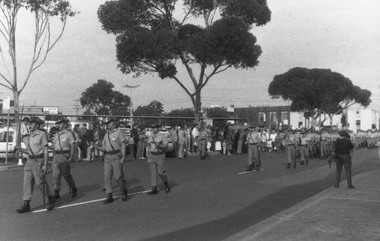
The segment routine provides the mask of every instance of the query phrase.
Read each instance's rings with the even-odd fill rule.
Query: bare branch
[[[12,91],[14,90],[10,87],[4,84],[0,83],[0,86],[3,86],[8,89]]]
[[[181,89],[184,89],[187,94],[191,97],[191,98],[195,95],[190,93],[190,92],[177,77],[173,76],[175,77],[171,77],[183,88]]]

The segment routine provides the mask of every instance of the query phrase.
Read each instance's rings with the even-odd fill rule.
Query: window
[[[0,133],[0,142],[6,142],[7,134],[7,132],[4,132]],[[8,142],[12,142],[13,140],[13,136],[14,132],[10,132],[10,134],[8,138]]]
[[[266,122],[266,117],[265,112],[260,112],[258,113],[259,115],[259,123],[263,123]]]
[[[273,123],[275,122],[276,124],[278,121],[277,116],[277,112],[270,112],[269,114],[270,122]]]
[[[286,111],[282,111],[281,114],[281,121],[288,120],[288,112]]]

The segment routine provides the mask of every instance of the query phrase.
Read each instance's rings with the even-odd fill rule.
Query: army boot
[[[30,202],[29,200],[25,200],[24,203],[21,208],[16,210],[18,212],[16,213],[21,213],[30,212]]]
[[[71,191],[72,190],[71,194],[72,193],[72,195],[71,195],[73,199],[74,198],[77,196],[77,190],[79,190],[75,187],[72,187]]]
[[[290,162],[289,164],[288,162],[286,167],[288,170],[291,166]]]
[[[293,167],[296,168],[296,163],[295,164],[294,162]]]
[[[102,202],[105,204],[112,203],[113,201],[113,197],[112,193],[108,193],[107,196],[107,198]]]
[[[128,191],[126,190],[124,190],[122,196],[122,201],[127,201]]]
[[[49,202],[47,208],[48,211],[50,211],[54,208],[55,202],[55,200],[53,196],[49,196],[48,198]]]
[[[55,190],[54,191],[54,199],[58,200],[59,198],[60,200],[60,196],[59,191]]]
[[[168,183],[169,182],[164,182],[166,194],[167,193],[171,192],[170,191],[170,187]]]
[[[157,186],[153,186],[151,191],[147,193],[149,194],[147,195],[153,195],[158,194]]]

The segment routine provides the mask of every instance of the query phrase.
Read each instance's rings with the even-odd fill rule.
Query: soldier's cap
[[[340,136],[345,137],[349,134],[344,130],[340,130],[339,133]]]
[[[103,121],[103,124],[109,124],[111,122],[115,122],[119,121],[119,119],[114,117],[113,117],[111,118],[110,118],[105,121]]]
[[[32,117],[29,121],[29,123],[35,123],[40,125],[44,123],[44,121],[37,117]]]
[[[162,126],[158,124],[154,124],[150,127],[153,128],[160,128]]]
[[[24,121],[28,121],[29,122],[30,121],[29,117],[25,117],[21,120]]]
[[[69,120],[65,118],[63,118],[59,119],[59,120],[55,122],[55,124],[68,123],[69,121]]]

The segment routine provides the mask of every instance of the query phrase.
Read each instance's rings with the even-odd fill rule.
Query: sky
[[[295,67],[318,68],[327,68],[340,73],[347,77],[355,84],[372,92],[372,102],[370,108],[380,111],[380,0],[269,0],[268,5],[272,13],[271,21],[264,26],[254,27],[251,31],[257,38],[257,42],[261,47],[263,52],[259,59],[260,64],[253,69],[230,69],[214,77],[202,91],[202,102],[204,107],[212,105],[243,107],[254,106],[272,106],[289,104],[279,100],[272,100],[268,94],[268,86],[275,75],[284,73]],[[33,74],[27,86],[20,96],[20,105],[31,106],[58,106],[60,111],[66,114],[77,114],[75,109],[82,92],[100,79],[104,79],[114,84],[115,89],[132,97],[135,107],[148,104],[155,99],[163,103],[165,112],[175,109],[192,107],[190,99],[174,80],[168,79],[161,80],[157,75],[145,75],[138,78],[123,74],[117,67],[115,36],[107,33],[103,30],[97,16],[97,10],[104,0],[71,0],[72,7],[81,13],[69,20],[63,36],[49,56],[46,63]],[[24,78],[30,57],[31,40],[33,25],[26,13],[19,16],[17,37],[20,78]],[[181,67],[178,74],[185,83],[190,83],[189,77]],[[0,86],[0,97],[12,95],[8,90]],[[140,86],[132,90],[122,87],[126,84]],[[5,69],[0,66],[0,71]],[[84,111],[80,108],[79,113]]]

